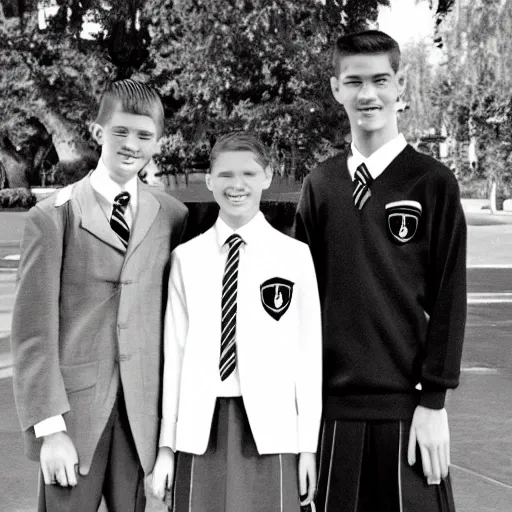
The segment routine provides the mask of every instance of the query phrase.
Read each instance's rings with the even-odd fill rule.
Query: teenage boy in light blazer
[[[319,298],[312,260],[308,246],[282,234],[270,226],[259,210],[261,194],[270,184],[272,176],[268,152],[258,139],[242,131],[222,136],[212,149],[206,182],[220,208],[219,216],[213,228],[173,251],[164,340],[163,414],[159,451],[153,474],[154,493],[161,498],[174,486],[174,511],[213,512],[300,511],[299,482],[304,506],[311,502],[316,486],[315,456],[321,413],[321,334]]]
[[[36,205],[28,214],[23,238],[12,329],[15,399],[29,457],[40,461],[39,511],[97,512],[103,493],[110,512],[143,511],[145,507],[144,478],[153,469],[159,429],[163,311],[166,297],[167,269],[171,251],[180,242],[187,216],[187,209],[172,197],[143,185],[136,175],[156,152],[163,129],[163,108],[157,93],[146,85],[131,79],[111,83],[102,98],[92,135],[101,146],[101,157],[96,169],[86,177]]]

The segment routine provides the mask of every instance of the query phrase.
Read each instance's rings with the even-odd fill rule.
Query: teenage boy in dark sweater
[[[323,512],[434,512],[455,510],[448,472],[450,462],[448,418],[444,407],[446,390],[458,386],[466,313],[466,226],[456,179],[444,165],[410,147],[397,129],[396,105],[405,88],[405,79],[400,69],[400,49],[392,38],[377,30],[341,37],[336,44],[333,61],[336,75],[331,78],[333,96],[347,111],[353,136],[350,150],[321,163],[305,180],[296,216],[296,237],[309,244],[315,264],[322,304],[324,351],[324,421],[321,438],[317,508]]]

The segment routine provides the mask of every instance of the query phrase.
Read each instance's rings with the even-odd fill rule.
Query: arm
[[[167,306],[165,319],[164,340],[164,364],[163,387],[162,414],[158,455],[152,473],[152,484],[153,492],[159,499],[164,499],[165,491],[171,491],[174,475],[174,453],[176,449],[176,433],[181,375],[181,371],[185,342],[188,330],[188,317],[181,265],[179,257],[174,250],[171,256],[171,268]]]
[[[17,289],[13,313],[11,340],[13,354],[14,374],[13,382],[17,408],[22,429],[27,430],[43,420],[69,412],[69,403],[60,370],[59,351],[59,309],[63,230],[58,218],[35,206],[29,213],[26,220],[22,244]]]
[[[418,444],[422,460],[423,470],[429,484],[436,484],[447,475],[450,462],[450,441],[448,419],[444,405],[446,390],[457,386],[458,382],[466,316],[466,225],[457,185],[454,179],[445,184],[446,188],[437,192],[432,229],[438,231],[434,233],[431,246],[431,271],[428,278],[433,287],[429,291],[431,302],[430,317],[425,356],[422,368],[422,392],[420,402],[414,413],[409,438],[408,459],[411,466],[416,460],[416,443]]]
[[[307,176],[304,180],[298,205],[295,216],[295,220],[293,228],[293,232],[294,238],[307,244],[312,248],[314,244],[314,235],[316,220],[314,214],[314,202],[313,193],[309,176]]]
[[[22,243],[22,253],[18,275],[18,284],[14,308],[11,339],[14,365],[14,391],[22,430],[33,428],[37,435],[44,438],[40,456],[45,484],[58,482],[62,485],[76,485],[76,465],[78,461],[76,450],[70,438],[62,431],[66,429],[62,414],[70,409],[60,370],[59,357],[59,308],[63,237],[63,228],[60,215],[52,215],[37,206],[28,213]]]
[[[302,504],[309,504],[314,497],[316,489],[316,468],[315,455],[317,448],[321,417],[322,391],[322,340],[320,304],[314,266],[308,247],[304,246],[301,260],[302,278],[298,291],[299,307],[299,318],[301,318],[298,360],[296,379],[296,400],[298,412],[299,466],[299,478],[300,492],[302,496],[307,495]]]

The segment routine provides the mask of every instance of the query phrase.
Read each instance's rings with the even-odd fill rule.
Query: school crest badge
[[[417,233],[422,212],[422,207],[420,203],[416,201],[406,200],[402,200],[386,204],[385,208],[387,220],[388,230],[394,241],[400,244],[404,244],[411,241]]]
[[[283,278],[275,277],[266,281],[260,285],[260,293],[262,305],[268,314],[277,321],[286,313],[291,303],[294,283]]]

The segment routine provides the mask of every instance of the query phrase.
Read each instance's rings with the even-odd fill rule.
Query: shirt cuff
[[[159,448],[164,446],[169,447],[175,452],[176,450],[176,432],[177,422],[169,420],[162,418],[160,427]]]
[[[66,431],[66,425],[64,419],[62,415],[58,415],[46,419],[34,425],[34,430],[36,438],[38,438],[62,431]]]

